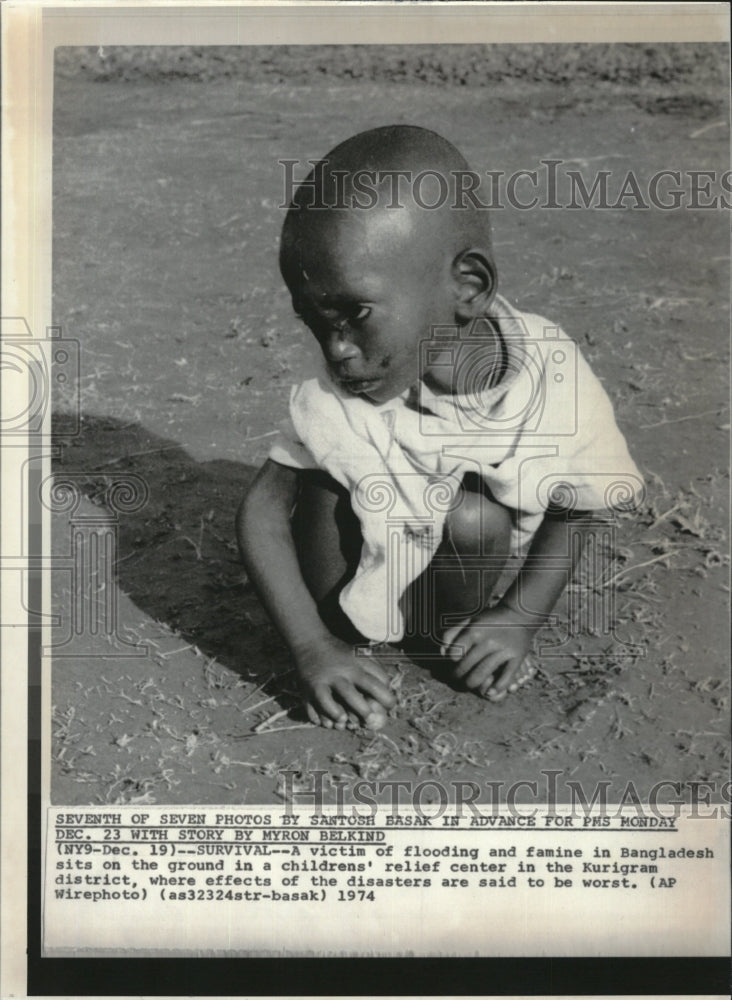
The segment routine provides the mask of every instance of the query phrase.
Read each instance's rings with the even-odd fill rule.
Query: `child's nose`
[[[358,348],[352,341],[348,335],[344,324],[340,324],[330,330],[323,345],[327,360],[333,364],[339,363],[358,356]]]

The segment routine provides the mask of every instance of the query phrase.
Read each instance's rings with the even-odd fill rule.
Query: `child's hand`
[[[331,637],[297,652],[296,660],[308,716],[311,722],[330,728],[344,729],[348,722],[374,729],[381,728],[386,720],[386,712],[395,702],[388,685],[389,679],[384,670],[369,657],[358,657],[353,647],[335,638]]]
[[[462,680],[468,688],[493,701],[499,701],[534,674],[534,668],[521,667],[532,648],[533,628],[520,613],[499,605],[448,629],[443,638],[442,652],[455,663],[454,676]],[[497,680],[493,679],[498,670],[500,674]]]

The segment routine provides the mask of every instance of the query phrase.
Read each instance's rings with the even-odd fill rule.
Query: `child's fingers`
[[[492,690],[495,695],[502,695],[508,692],[515,680],[519,668],[523,659],[514,657],[509,661],[500,677],[492,686]]]
[[[514,673],[512,681],[509,685],[508,690],[510,693],[514,693],[523,685],[532,679],[535,675],[537,671],[532,658],[526,656],[515,673]]]
[[[322,685],[315,688],[314,692],[318,707],[322,718],[323,713],[335,723],[343,720],[344,724],[347,719],[347,711],[335,701],[332,696],[328,687]],[[323,724],[326,724],[324,720]]]
[[[490,687],[492,682],[492,678],[496,671],[511,658],[511,654],[504,649],[500,649],[482,658],[468,675],[464,677],[464,682],[469,689],[474,690],[477,688]]]
[[[310,722],[315,725],[330,729],[334,727],[334,723],[330,718],[320,715],[313,705],[306,703],[306,713]]]
[[[363,670],[379,680],[384,686],[388,688],[390,678],[388,674],[373,658],[365,657],[361,665]]]
[[[357,720],[357,724],[363,724],[366,728],[376,730],[383,728],[387,720],[386,712],[379,702],[370,697],[363,698],[355,688],[348,691],[343,687],[336,692],[348,703],[350,707],[355,708],[361,718]],[[354,717],[353,713],[349,711],[349,717]]]
[[[469,622],[469,619],[465,619],[456,625],[452,626],[444,633],[441,646],[441,653],[443,656],[447,654],[450,646],[454,643],[456,639]]]
[[[451,645],[445,648],[445,656],[454,662],[462,661],[473,647],[479,640],[479,636],[466,626],[458,635]]]
[[[371,714],[371,708],[366,700],[354,686],[350,681],[339,679],[333,686],[335,692],[349,711],[353,710],[362,720]]]
[[[364,720],[364,725],[367,729],[376,730],[382,729],[386,725],[388,717],[382,705],[377,701],[371,698],[366,699],[370,709],[370,714]]]
[[[389,709],[394,706],[394,697],[391,691],[375,677],[366,674],[356,681],[359,688],[365,692],[386,708]]]
[[[460,677],[465,677],[470,671],[484,660],[490,656],[499,656],[503,654],[510,656],[496,641],[483,638],[481,642],[479,638],[475,643],[466,653],[454,671],[455,676]]]

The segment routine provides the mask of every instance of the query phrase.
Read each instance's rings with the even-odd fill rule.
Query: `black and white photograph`
[[[276,959],[427,960],[414,987],[451,990],[449,961],[517,961],[494,985],[497,993],[572,993],[571,960],[627,960],[609,992],[649,991],[637,961],[662,961],[676,991],[715,992],[729,930],[729,492],[730,158],[729,33],[715,4],[675,5],[651,24],[650,7],[435,3],[66,6],[60,2],[14,11],[5,115],[4,204],[7,229],[25,253],[2,259],[3,495],[17,497],[18,532],[3,528],[3,656],[22,665],[3,677],[5,803],[25,779],[9,762],[27,762],[27,887],[9,862],[25,834],[25,817],[3,846],[4,890],[27,915],[28,975],[49,984],[56,961],[65,993],[105,992],[82,980],[81,960],[109,959],[136,993],[134,959],[266,960],[248,994],[288,989],[286,969],[267,979]],[[327,962],[310,992],[334,991]],[[492,988],[471,965],[469,993]],[[368,973],[363,992],[388,994]]]
[[[592,792],[603,781],[618,802],[630,782],[642,800],[660,780],[721,782],[727,771],[727,336],[729,312],[727,48],[711,44],[514,45],[57,48],[53,153],[53,321],[79,369],[56,392],[53,423],[58,452],[46,501],[54,513],[54,573],[52,801],[56,804],[282,803],[314,790],[327,804],[365,780],[375,800],[390,803],[394,781],[435,780],[454,801],[452,782],[539,782],[536,800],[552,797],[544,772],[562,772],[553,797],[569,802],[568,780]],[[432,782],[423,789],[423,805],[440,801]]]

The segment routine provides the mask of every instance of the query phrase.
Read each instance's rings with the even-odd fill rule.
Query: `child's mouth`
[[[364,379],[340,378],[338,381],[340,385],[348,391],[357,394],[366,393],[376,388],[379,384],[381,380],[377,378]]]

